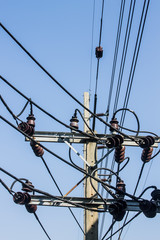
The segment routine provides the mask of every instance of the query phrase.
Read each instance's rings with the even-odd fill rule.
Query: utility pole
[[[98,240],[98,212],[84,210],[84,230],[85,234],[84,236],[84,240]],[[96,142],[91,142],[89,141],[84,144],[84,157],[90,166],[95,166],[97,159],[97,151]],[[86,198],[90,198],[92,199],[96,193],[94,189],[92,187],[90,182],[90,178],[86,178],[84,181],[84,197]],[[88,108],[86,109],[89,109],[89,94],[90,93],[86,92],[84,94],[84,106]],[[85,108],[84,110],[84,118],[88,126],[89,126],[89,117],[90,117],[89,113]],[[84,163],[84,167],[86,171],[90,174],[91,169],[85,164]],[[97,191],[98,187],[98,183],[95,181],[93,181],[94,187]],[[89,132],[89,130],[85,123],[84,124],[84,132]]]

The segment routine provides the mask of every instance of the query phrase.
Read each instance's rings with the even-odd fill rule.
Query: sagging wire
[[[88,176],[97,181],[101,183],[107,187],[117,191],[119,192],[123,192],[122,191],[111,185],[109,185],[100,180],[101,179],[96,178],[92,175],[91,175],[84,170],[82,170],[79,168],[73,165],[67,161],[66,160],[55,153],[53,152],[49,149],[43,145],[38,142],[37,142],[32,138],[28,135],[19,129],[17,128],[10,122],[2,116],[0,114],[0,119],[1,119],[13,128],[19,132],[30,140],[32,141],[36,144],[40,146],[44,149],[49,153],[63,162],[76,169],[87,176]],[[134,200],[138,202],[138,201],[137,197],[134,196],[128,193],[125,193],[125,195]],[[16,179],[18,179],[17,177]],[[3,170],[4,172],[4,169]]]
[[[76,129],[68,125],[61,121],[45,110],[37,104],[31,100],[30,102],[41,111],[51,118],[53,119],[62,125],[65,126],[65,127],[78,132],[84,135],[85,136],[92,138],[96,139],[94,140],[98,140],[100,139],[96,137],[80,130],[78,129]],[[123,136],[130,139],[130,140],[134,141],[136,140],[132,137],[126,134],[115,128],[101,118],[97,116],[97,115],[93,113],[87,108],[82,104],[83,107],[92,115],[96,117],[96,118],[107,126],[110,127],[117,132]],[[20,91],[16,88],[3,77],[0,74],[0,79],[3,81],[10,87],[20,95],[27,100],[28,100],[31,99],[26,96]]]
[[[30,58],[46,73],[60,88],[64,91],[73,99],[82,107],[85,109],[92,115],[107,126],[110,127],[110,124],[109,124],[103,120],[103,119],[99,117],[86,107],[77,99],[69,92],[53,77],[38,61],[23,47],[21,43],[17,41],[15,37],[0,23],[0,27],[2,27],[5,32],[17,43]],[[28,100],[28,98],[14,87],[5,79],[1,76],[0,77],[1,79],[16,91],[22,96]],[[64,123],[63,123],[59,120],[54,117],[46,111],[40,107],[36,104],[37,108],[44,112],[49,116],[63,125],[64,125]],[[119,133],[120,133],[124,136],[126,136],[128,137],[126,134],[122,133],[118,130],[114,129]],[[135,139],[129,136],[129,138],[133,141]],[[65,124],[65,126],[68,128],[68,125]],[[75,130],[70,127],[69,128],[73,130]],[[79,132],[81,132],[80,129]]]
[[[135,116],[137,123],[137,127],[136,136],[138,136],[140,129],[140,124],[139,119],[137,115],[133,110],[126,108],[121,108],[119,109],[113,113],[112,121],[114,119],[115,119],[116,114],[121,111],[127,111],[131,113]]]

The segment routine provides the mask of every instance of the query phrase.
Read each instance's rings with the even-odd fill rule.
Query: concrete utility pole
[[[93,211],[84,210],[84,230],[85,234],[84,236],[84,240],[98,240],[98,213]],[[85,145],[84,143],[84,157],[91,167],[95,165],[97,160],[97,149],[96,144],[97,143],[88,141]],[[84,182],[84,197],[87,198],[93,198],[93,197],[96,193],[92,187],[89,178],[86,178]],[[84,106],[88,108],[89,110],[89,94],[90,93],[86,92],[84,94]],[[89,113],[88,111],[84,109],[84,118],[86,122],[88,125],[89,127]],[[92,181],[94,185],[95,189],[98,189],[98,184],[96,181]],[[85,123],[84,124],[84,132],[89,132],[89,130]],[[87,172],[90,173],[88,168],[85,163],[84,167]]]

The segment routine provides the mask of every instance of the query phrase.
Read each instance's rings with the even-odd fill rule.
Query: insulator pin
[[[25,133],[30,136],[32,136],[35,132],[35,118],[33,114],[30,114],[27,118],[27,122],[23,122],[18,125],[18,128]]]
[[[142,152],[141,159],[144,163],[145,161],[145,163],[150,161],[151,159],[152,154],[153,150],[153,148],[151,147],[146,147],[148,148],[144,148]]]
[[[121,180],[117,182],[116,189],[117,187],[116,193],[118,196],[118,198],[124,198],[126,190],[125,185],[123,180]]]
[[[39,145],[32,141],[31,140],[30,144],[32,148],[33,151],[37,157],[42,157],[44,153],[44,152],[43,148]]]
[[[102,59],[103,53],[103,49],[100,45],[100,47],[96,47],[95,52],[96,58],[100,59],[101,57]]]
[[[17,204],[18,204],[22,205],[27,204],[31,201],[31,198],[29,194],[27,193],[26,193],[19,192],[15,193],[13,197],[13,201]]]
[[[119,128],[118,122],[119,123],[116,118],[112,118],[112,120],[110,122],[111,125],[110,130],[111,132],[116,131],[111,127],[113,127],[118,130]]]
[[[114,153],[115,161],[118,163],[122,163],[124,161],[125,157],[125,146],[120,146],[116,148],[115,149],[115,155]]]
[[[78,129],[79,128],[78,123],[79,121],[76,115],[74,114],[70,120],[70,126],[76,129]]]
[[[34,188],[34,187],[30,181],[28,180],[24,183],[26,184],[22,184],[22,191],[29,192],[31,192],[34,191],[29,188],[30,187]],[[27,187],[28,185],[29,187]],[[27,186],[26,187],[26,185],[27,185]]]
[[[106,142],[106,146],[109,148],[117,147],[121,145],[122,144],[124,140],[122,136],[120,135],[116,135],[112,137],[108,137]]]
[[[146,148],[152,146],[155,142],[154,138],[152,136],[149,136],[141,138],[139,142],[139,146],[142,148]]]

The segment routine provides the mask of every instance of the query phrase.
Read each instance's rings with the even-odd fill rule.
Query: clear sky
[[[93,49],[92,44],[93,8],[94,0],[83,0],[79,1],[71,0],[45,0],[24,1],[16,0],[0,0],[0,21],[17,39],[59,82],[79,100],[83,103],[83,93],[90,90],[90,107],[93,111],[93,105],[97,60],[94,53],[99,41],[99,33],[102,1],[95,0],[95,7],[93,41]],[[56,85],[16,44],[0,27],[0,74],[26,95],[60,120],[68,124],[76,108],[84,110]],[[130,97],[128,107],[136,112],[139,118],[141,130],[152,131],[159,135],[159,93],[160,85],[159,81],[160,69],[160,31],[159,27],[160,19],[160,0],[151,0],[147,17]],[[28,143],[24,141],[24,137],[1,120],[0,125],[1,167],[12,173],[19,178],[28,178],[36,188],[46,191],[55,195],[59,194],[40,159],[34,155]],[[102,36],[102,46],[104,50],[104,55],[100,62],[98,86],[98,97],[97,112],[105,112],[107,107],[113,60],[121,0],[105,0]],[[45,235],[33,216],[27,212],[23,206],[16,205],[6,190],[0,184],[0,210],[1,214],[0,223],[0,238],[4,240],[17,239],[38,239],[43,240],[47,239]],[[60,240],[64,239],[77,240],[83,239],[82,233],[67,209],[63,208],[38,207],[37,214],[52,239]],[[71,168],[49,154],[45,152],[44,157],[61,189],[64,194],[83,177],[82,174]],[[148,219],[143,215],[137,218],[131,225],[127,234],[122,235],[122,239],[143,239],[147,240],[159,237],[159,215],[152,219]],[[124,98],[141,14],[144,1],[137,1],[130,38],[118,108],[123,107]],[[130,162],[121,175],[126,184],[127,192],[133,193],[136,182],[142,163],[140,158],[142,149],[128,147],[125,154],[130,157]],[[152,185],[160,187],[159,178],[159,170],[160,166],[159,155],[150,163],[146,164],[137,194],[141,193],[143,188]],[[0,93],[15,114],[20,112],[26,101],[0,80]],[[37,109],[33,108],[36,119],[36,131],[69,131],[68,129],[48,117]],[[115,75],[109,120],[111,119],[123,45],[130,1],[128,0],[125,5],[124,18]],[[64,144],[44,144],[50,149],[68,160],[68,147]],[[132,114],[127,114],[124,126],[137,130],[136,122]],[[16,124],[1,102],[0,114]],[[83,227],[83,210],[76,209],[74,212]],[[0,177],[10,187],[14,180],[1,173]],[[70,195],[72,196],[83,196],[83,184]],[[111,224],[109,214],[106,213],[103,235],[107,230],[109,225]],[[99,134],[104,132],[104,125],[96,121],[96,130]],[[25,121],[29,111],[29,106],[21,117]],[[21,186],[17,183],[14,190],[20,192]],[[83,155],[83,146],[75,146]],[[145,197],[150,200],[150,190]],[[80,129],[83,129],[83,123],[80,119]],[[74,158],[81,166],[81,160]],[[115,230],[120,226],[116,223]],[[99,151],[98,157],[102,156]]]

